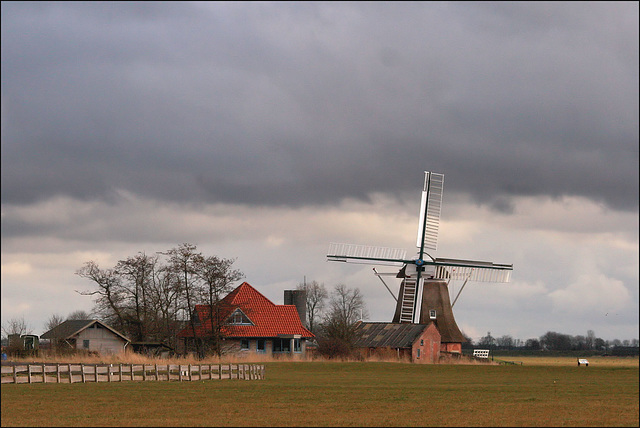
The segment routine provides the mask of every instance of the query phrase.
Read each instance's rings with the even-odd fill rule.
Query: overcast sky
[[[468,283],[453,310],[460,328],[475,341],[490,331],[493,337],[536,338],[549,331],[586,336],[589,329],[603,339],[637,339],[639,335],[638,167],[639,67],[638,2],[249,2],[198,3],[194,2],[1,2],[1,85],[2,322],[23,316],[35,334],[42,334],[48,317],[93,308],[92,299],[75,292],[92,289],[92,284],[74,273],[91,259],[105,269],[139,252],[154,253],[192,242],[205,254],[234,259],[248,282],[276,304],[283,304],[283,292],[306,280],[359,288],[365,297],[371,321],[391,321],[396,303],[369,266],[325,261],[330,241],[401,248],[414,254],[424,170],[444,173],[445,181],[438,249],[432,256],[514,263],[510,284]],[[462,284],[451,282],[449,291],[456,294]]]

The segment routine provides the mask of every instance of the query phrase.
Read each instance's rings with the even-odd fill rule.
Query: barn
[[[81,350],[95,352],[102,354],[113,354],[124,352],[130,341],[126,336],[98,320],[67,320],[50,330],[40,336],[41,339],[47,339],[51,341],[52,348],[62,352],[70,350]]]
[[[355,338],[354,347],[361,356],[367,358],[377,357],[383,359],[387,358],[423,364],[437,363],[440,357],[441,335],[433,322],[428,324],[394,323],[378,322],[359,322],[355,327]]]

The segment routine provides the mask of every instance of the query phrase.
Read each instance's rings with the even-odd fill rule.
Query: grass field
[[[421,365],[386,362],[266,362],[266,379],[258,381],[224,380],[189,382],[132,382],[114,383],[1,385],[2,426],[639,426],[639,372],[637,358],[590,358],[588,367],[578,367],[575,359],[558,357],[547,360],[520,358],[524,365]]]

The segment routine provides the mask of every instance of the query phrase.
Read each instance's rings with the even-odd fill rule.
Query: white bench
[[[489,350],[485,350],[477,349],[473,351],[473,357],[487,359],[489,356]]]
[[[586,366],[590,365],[589,364],[588,360],[586,359],[578,359],[578,366],[582,365],[582,364]]]

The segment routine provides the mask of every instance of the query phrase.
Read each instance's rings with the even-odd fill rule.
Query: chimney
[[[284,290],[284,305],[295,305],[301,321],[303,326],[307,327],[306,306],[306,290]]]

